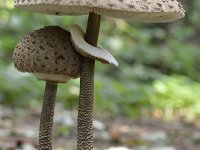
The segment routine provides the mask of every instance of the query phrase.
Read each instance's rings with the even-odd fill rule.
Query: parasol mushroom
[[[43,104],[40,123],[39,144],[39,149],[52,149],[52,131],[54,111],[55,103],[57,88],[57,83],[65,83],[72,78],[77,78],[80,74],[80,55],[75,51],[72,43],[71,42],[71,37],[70,33],[61,28],[57,26],[47,26],[47,27],[37,30],[29,34],[22,39],[17,45],[14,51],[13,56],[13,60],[15,67],[19,70],[23,72],[29,72],[34,74],[37,79],[46,81],[46,85]],[[103,51],[102,57],[97,58],[105,63],[115,63],[116,61],[111,54],[110,54],[105,50],[101,50],[100,47],[98,51]],[[75,49],[82,52],[86,51],[85,47],[89,48],[91,51],[97,48],[89,45],[83,41],[82,44],[83,48],[80,51],[78,47]],[[84,37],[73,37],[77,41],[82,41]],[[74,30],[75,33],[80,34],[76,28],[81,29],[78,25]],[[96,59],[93,54],[89,54],[91,58]]]
[[[98,37],[100,25],[101,15],[106,16],[123,19],[136,21],[141,22],[150,22],[154,23],[161,22],[169,22],[184,17],[184,10],[181,4],[176,0],[108,0],[61,0],[57,1],[55,0],[15,0],[15,6],[27,10],[46,14],[57,15],[78,15],[89,14],[88,23],[86,31],[85,39],[90,45],[97,46]],[[92,126],[93,110],[94,90],[93,86],[94,82],[94,69],[95,61],[83,56],[81,64],[80,98],[79,103],[78,126],[78,150],[91,150],[93,146],[93,135]]]
[[[70,79],[79,77],[80,71],[80,55],[74,51],[73,47],[70,41],[70,33],[66,31],[59,27],[53,26],[50,26],[43,28],[29,34],[22,39],[17,45],[14,51],[13,56],[13,60],[15,67],[19,70],[23,72],[29,72],[34,74],[37,79],[46,81],[45,91],[40,123],[39,142],[39,149],[51,149],[52,144],[52,131],[53,119],[55,103],[57,88],[57,83],[65,83]]]

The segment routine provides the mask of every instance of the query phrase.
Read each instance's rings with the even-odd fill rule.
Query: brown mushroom
[[[49,26],[44,28],[43,28],[29,34],[22,39],[17,45],[14,51],[13,56],[13,61],[15,66],[19,71],[33,73],[37,78],[37,79],[46,81],[46,85],[43,103],[41,115],[40,125],[39,140],[39,150],[43,150],[52,149],[52,131],[54,111],[55,103],[57,88],[57,84],[66,82],[70,79],[79,77],[80,73],[80,56],[74,49],[70,39],[70,33],[59,27],[55,26]]]
[[[106,16],[117,18],[142,22],[169,22],[184,17],[184,10],[181,4],[176,0],[108,0],[58,0],[60,1],[52,0],[15,0],[15,6],[27,10],[46,14],[63,15],[78,15],[89,14],[88,23],[85,36],[85,41],[91,45],[96,47],[97,45],[99,31],[100,25],[101,15]],[[82,57],[81,68],[80,94],[79,103],[78,126],[78,150],[92,150],[93,144],[93,136],[92,125],[93,111],[94,89],[93,85],[94,83],[94,71],[95,61],[88,58]]]

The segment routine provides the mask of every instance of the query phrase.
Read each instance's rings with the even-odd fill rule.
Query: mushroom
[[[161,22],[169,22],[184,17],[184,10],[181,4],[176,0],[108,0],[64,0],[60,1],[52,0],[15,0],[15,6],[26,10],[48,14],[55,15],[78,15],[89,14],[88,23],[85,36],[85,41],[91,45],[96,47],[97,45],[99,31],[100,25],[101,15],[106,16],[123,19],[136,21],[141,22],[150,22],[154,23]],[[80,96],[79,104],[78,121],[78,150],[91,150],[93,146],[93,135],[92,126],[93,110],[94,90],[93,86],[94,82],[94,71],[95,61],[86,57],[82,57],[81,67]]]
[[[70,33],[59,27],[55,26],[50,26],[43,28],[31,33],[24,37],[17,45],[14,51],[13,56],[13,61],[15,66],[19,71],[33,73],[37,79],[46,81],[46,84],[42,109],[41,116],[40,124],[39,141],[39,150],[44,150],[48,149],[48,150],[52,149],[52,131],[54,111],[55,103],[57,88],[57,83],[64,83],[71,79],[71,78],[75,78],[79,77],[80,73],[80,56],[74,49],[70,39]]]
[[[24,37],[17,45],[14,51],[13,56],[13,60],[15,67],[19,70],[23,72],[29,72],[34,74],[38,80],[46,80],[46,85],[43,104],[40,123],[39,149],[52,149],[51,143],[52,139],[52,131],[54,111],[55,103],[57,88],[57,83],[65,83],[72,78],[77,78],[80,74],[80,56],[74,49],[81,52],[85,53],[88,49],[92,51],[91,53],[87,53],[91,58],[99,60],[104,63],[112,63],[118,65],[117,61],[114,58],[107,50],[99,48],[93,47],[88,44],[84,41],[84,37],[79,35],[85,34],[84,33],[81,28],[77,24],[73,29],[73,33],[79,36],[75,36],[72,38],[76,41],[83,41],[77,45],[81,46],[74,48],[71,42],[71,37],[70,33],[61,28],[57,26],[48,26],[31,33]],[[95,50],[100,51],[100,55],[97,59],[92,52]]]

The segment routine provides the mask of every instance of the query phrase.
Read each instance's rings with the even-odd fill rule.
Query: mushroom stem
[[[57,89],[57,83],[46,82],[46,84],[44,96],[43,102],[41,115],[40,122],[39,139],[39,150],[52,150],[52,134],[53,120],[55,104]]]
[[[77,150],[92,150],[93,148],[93,111],[94,91],[94,73],[95,61],[91,59],[84,57],[82,57],[81,64],[80,85],[79,107],[78,110],[78,133],[77,146]],[[97,46],[98,37],[100,26],[101,16],[93,13],[90,13],[89,15],[87,28],[85,38],[86,41],[93,46]]]

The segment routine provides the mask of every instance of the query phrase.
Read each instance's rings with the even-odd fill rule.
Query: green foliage
[[[55,135],[53,135],[57,137],[61,137],[65,135],[66,135],[66,132],[67,134],[70,130],[69,127],[63,127],[65,126],[61,127],[57,127],[55,131]]]
[[[1,74],[0,79],[0,85],[1,96],[0,98],[1,104],[6,104],[15,107],[25,107],[30,106],[34,107],[40,105],[41,105],[45,85],[45,81],[37,81],[37,80],[33,75],[26,73],[21,73],[16,70],[13,66],[10,66],[3,69],[1,69],[0,74]],[[78,93],[79,89],[78,84],[78,80],[74,80],[65,85],[59,84],[58,95],[57,99],[63,103],[66,107],[72,108],[77,107]]]
[[[1,73],[0,80],[0,85],[1,96],[0,100],[2,104],[8,104],[11,106],[19,107],[23,107],[29,105],[33,105],[33,106],[39,102],[37,99],[38,97],[42,97],[42,95],[41,91],[45,91],[44,90],[41,85],[37,83],[37,80],[33,80],[35,79],[31,76],[27,74],[22,74],[13,69],[14,68],[10,66],[10,67],[2,69],[1,68],[0,75]]]
[[[200,83],[198,82],[192,81],[190,78],[182,76],[172,76],[168,77],[168,76],[158,80],[154,81],[153,84],[153,91],[149,92],[148,99],[149,97],[150,102],[154,107],[162,109],[169,108],[171,108],[175,110],[189,108],[193,108],[193,111],[199,115],[200,115]]]
[[[166,106],[175,109],[189,109],[194,108],[194,114],[199,114],[199,104],[198,100],[200,91],[200,86],[198,82],[200,81],[200,21],[200,1],[196,0],[187,1],[183,0],[187,13],[185,18],[172,23],[160,24],[145,24],[107,18],[102,19],[99,44],[107,49],[116,57],[120,64],[119,68],[109,65],[104,65],[97,62],[95,82],[95,109],[98,114],[104,111],[111,113],[129,115],[135,115],[139,114],[139,109],[144,108],[149,110],[158,109],[164,109]],[[0,96],[1,102],[12,106],[23,107],[31,105],[40,104],[44,89],[44,82],[39,82],[32,76],[26,74],[22,75],[17,72],[13,67],[8,67],[11,63],[12,52],[16,44],[23,36],[32,31],[46,25],[58,25],[67,29],[69,25],[76,23],[79,24],[85,28],[87,21],[87,16],[74,17],[64,16],[66,17],[50,16],[27,12],[13,8],[12,0],[0,1]],[[60,84],[58,91],[58,101],[61,101],[67,108],[76,109],[78,104],[79,79],[64,85]]]

